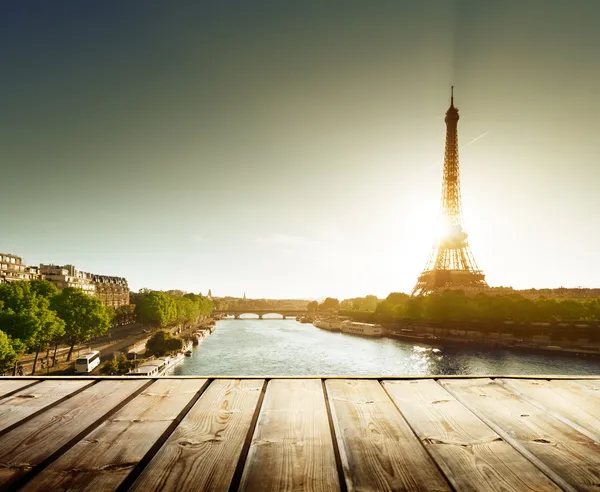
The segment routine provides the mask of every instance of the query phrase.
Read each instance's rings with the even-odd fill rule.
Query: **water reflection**
[[[186,375],[264,376],[269,375],[418,375],[546,374],[600,374],[600,361],[570,357],[495,350],[481,350],[454,348],[423,344],[417,344],[385,338],[376,339],[331,332],[292,320],[270,319],[245,319],[241,320],[225,320],[218,322],[216,331],[194,350],[193,356],[175,369],[175,374]]]

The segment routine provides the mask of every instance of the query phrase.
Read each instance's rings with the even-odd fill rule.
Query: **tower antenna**
[[[454,86],[451,86],[451,106],[453,106],[453,98],[454,100],[453,94]]]

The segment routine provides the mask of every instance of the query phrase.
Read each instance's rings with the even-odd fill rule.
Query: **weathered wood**
[[[260,396],[264,380],[219,380],[212,383],[188,413],[173,433],[143,471],[130,490],[154,491],[197,490],[201,491],[228,490]]]
[[[530,403],[521,399],[501,385],[489,380],[466,380],[441,381],[441,384],[514,447],[526,456],[563,488],[573,490],[598,490],[597,484],[600,483],[600,445],[571,427],[561,422]]]
[[[0,398],[6,397],[5,396],[29,386],[38,382],[37,380],[25,379],[26,380],[0,378]]]
[[[28,387],[10,396],[0,400],[0,431],[7,429],[20,421],[57,402],[76,391],[93,384],[93,381],[85,380],[78,381],[43,381],[30,387]]]
[[[500,379],[500,381],[509,389],[549,414],[569,425],[599,443],[600,443],[600,400],[582,395],[572,388],[563,388],[553,385],[548,381],[537,381]],[[600,390],[597,395],[600,397]]]
[[[495,432],[472,413],[443,388],[433,380],[416,380],[412,381],[384,381],[383,385],[415,432],[456,490],[473,491],[554,491],[561,490],[536,467],[507,443]]]
[[[390,380],[439,379],[485,379],[494,378],[562,380],[579,380],[600,381],[600,376],[572,375],[516,375],[504,374],[454,375],[406,375],[402,376],[388,375],[369,375],[365,376],[355,375],[314,375],[308,377],[310,379],[370,379],[379,380],[383,379]],[[234,375],[193,375],[187,376],[181,375],[159,376],[105,376],[85,375],[86,379],[106,380],[165,379],[196,379],[201,378],[213,380],[220,379],[256,379],[256,376]],[[260,377],[264,379],[308,379],[306,376],[274,375],[261,375]],[[41,376],[3,376],[2,380],[34,380],[41,379]],[[80,376],[67,375],[69,376],[43,376],[43,380],[60,379],[80,379]]]
[[[349,491],[356,490],[446,491],[451,490],[447,482],[382,387],[378,381],[336,380],[326,380],[326,387],[346,484]]]
[[[596,400],[600,400],[600,379],[589,379],[565,380],[555,379],[553,378],[550,382],[554,387],[566,388],[572,391],[576,391],[582,394],[582,396],[592,398]]]
[[[207,382],[206,378],[193,380],[160,380],[151,385],[50,465],[25,486],[25,491],[71,490],[75,489],[79,491],[114,490],[119,486],[198,392]]]
[[[148,383],[148,381],[106,381],[97,383],[24,423],[0,437],[0,488],[6,487],[46,459],[91,426],[128,397]]]
[[[269,382],[246,462],[240,485],[240,490],[263,491],[305,490],[316,491],[328,491],[339,490],[339,482],[331,433],[321,380],[315,379],[295,379],[293,380],[273,380]]]

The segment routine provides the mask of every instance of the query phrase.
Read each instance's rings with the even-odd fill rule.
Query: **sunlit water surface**
[[[294,320],[268,319],[228,319],[217,322],[217,329],[198,346],[194,348],[193,355],[175,368],[174,375],[266,376],[270,375],[453,375],[509,374],[514,375],[559,374],[600,375],[600,360],[502,350],[467,349],[418,344],[386,338],[371,338],[331,332],[319,329],[310,324],[301,324]]]

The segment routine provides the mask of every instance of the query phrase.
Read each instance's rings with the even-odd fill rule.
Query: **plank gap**
[[[393,397],[388,391],[384,384],[383,385],[380,380],[379,384],[382,388],[400,415],[400,416],[406,423],[408,427],[427,455],[434,464],[444,479],[447,483],[449,488],[453,491],[457,490],[444,472],[440,465],[436,459],[431,453],[429,449],[421,439],[411,424],[408,418],[406,418]]]
[[[324,396],[330,430],[334,451],[334,455],[338,473],[340,488],[341,492],[347,492],[347,486],[345,478],[340,454],[339,445],[335,432],[332,413],[328,394],[324,378],[321,380]]]
[[[42,381],[41,379],[36,379],[30,384],[23,386],[17,388],[7,393],[3,394],[0,395],[0,400],[11,396],[18,392],[23,390],[28,389]],[[2,377],[3,381],[7,377]]]
[[[231,492],[238,491],[246,461],[250,448],[262,406],[269,380],[265,378],[257,403],[240,455],[228,490]]]
[[[34,466],[26,473],[9,485],[12,490],[17,490],[21,488],[40,473],[50,464],[76,444],[108,418],[117,412],[151,385],[155,380],[149,379],[147,383],[142,386],[124,399],[70,440],[38,464]],[[85,388],[88,389],[93,385],[90,385]]]
[[[159,450],[164,444],[174,431],[211,383],[211,380],[207,379],[203,385],[196,393],[172,422],[137,464],[133,468],[127,477],[123,481],[115,491],[119,492],[128,490],[137,479]]]
[[[95,380],[90,380],[88,384],[66,395],[60,399],[48,405],[25,417],[4,429],[0,430],[0,436],[13,430],[17,427],[30,420],[38,416],[46,411],[51,409],[59,404],[89,388],[99,382]],[[18,392],[29,389],[37,383],[34,383],[23,388],[17,391]]]
[[[577,492],[577,490],[557,473],[544,463],[532,453],[523,446],[520,442],[482,413],[468,404],[458,391],[455,391],[452,387],[444,385],[440,385],[483,422],[494,431],[506,442],[510,445],[559,486],[564,490],[570,492]]]

